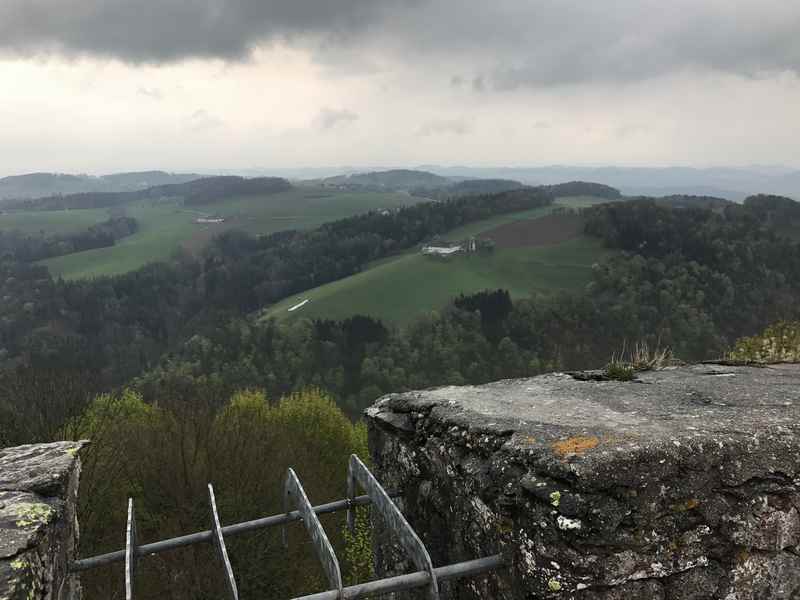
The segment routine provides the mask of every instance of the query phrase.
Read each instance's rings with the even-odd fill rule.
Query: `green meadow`
[[[214,236],[226,230],[239,229],[254,234],[267,234],[282,230],[314,228],[326,222],[380,208],[391,208],[417,203],[419,199],[405,194],[393,193],[357,193],[333,191],[310,187],[298,187],[284,193],[261,196],[235,197],[204,206],[184,207],[176,203],[141,202],[125,206],[127,214],[137,219],[140,228],[137,233],[119,241],[115,246],[71,254],[42,261],[53,275],[73,279],[119,274],[135,269],[154,261],[165,260],[181,248],[198,251]],[[21,230],[30,233],[65,234],[82,230],[109,217],[107,209],[23,212],[0,215],[0,228]],[[195,218],[209,213],[227,218],[225,224],[196,224]]]

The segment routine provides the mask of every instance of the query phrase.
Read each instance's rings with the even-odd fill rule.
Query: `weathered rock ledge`
[[[473,387],[452,387],[386,396],[367,412],[375,472],[387,488],[402,490],[401,507],[429,549],[436,567],[500,552],[506,557],[507,569],[482,579],[442,586],[445,593],[458,598],[527,598],[725,600],[800,598],[800,364],[761,368],[696,365],[641,374],[636,382],[580,381],[570,375],[556,374]],[[376,534],[376,565],[380,574],[392,574],[410,567],[386,531]]]
[[[78,527],[76,513],[80,461],[78,453],[84,442],[59,442],[0,449],[0,600],[77,600],[80,596],[80,587],[76,578],[67,573],[67,564],[73,559],[77,545]]]

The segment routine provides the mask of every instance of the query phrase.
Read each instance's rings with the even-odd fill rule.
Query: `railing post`
[[[126,535],[125,562],[125,596],[126,600],[134,600],[135,590],[135,577],[138,560],[137,528],[136,527],[133,498],[128,498],[128,505]]]
[[[350,458],[348,469],[348,496],[353,497],[355,493],[355,483],[358,482],[361,486],[365,490],[388,527],[397,534],[401,545],[419,571],[426,571],[431,579],[428,588],[430,600],[438,600],[439,596],[437,577],[429,553],[416,533],[375,477],[354,453]],[[354,526],[354,508],[348,508],[348,525]]]
[[[212,523],[213,541],[225,572],[226,585],[232,600],[238,600],[238,590],[224,540],[215,499],[213,486],[209,483],[208,486],[209,500],[211,508]]]
[[[294,499],[294,504],[301,515],[306,529],[310,536],[316,553],[324,570],[330,586],[338,592],[338,598],[342,598],[343,583],[339,564],[332,546],[294,470],[289,468],[287,472],[284,488],[284,510],[288,516],[290,505],[289,501]],[[285,524],[282,530],[284,546],[288,546]]]

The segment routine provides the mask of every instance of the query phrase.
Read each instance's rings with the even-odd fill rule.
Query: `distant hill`
[[[729,200],[712,196],[682,195],[671,195],[657,198],[654,200],[659,204],[666,205],[675,208],[696,208],[719,209],[736,203]]]
[[[218,176],[192,180],[188,182],[153,186],[135,191],[111,192],[89,192],[61,195],[52,195],[47,197],[6,202],[3,207],[9,210],[55,210],[103,208],[123,205],[143,199],[180,198],[188,205],[197,204],[208,204],[233,196],[243,196],[255,194],[269,194],[291,190],[291,185],[287,180],[280,178],[263,177],[250,179],[234,176]]]
[[[556,197],[588,196],[612,200],[621,199],[622,195],[618,189],[603,184],[583,181],[572,181],[548,186],[547,189]]]
[[[779,194],[800,199],[800,171],[792,168],[761,166],[701,168],[679,167],[606,167],[566,166],[516,167],[478,167],[460,166],[448,167],[425,165],[424,169],[445,177],[514,179],[530,185],[551,185],[570,180],[595,181],[617,188],[625,195],[662,196],[680,194],[699,194],[719,197],[739,202],[749,195],[756,193]]]
[[[418,188],[439,188],[451,184],[454,180],[424,171],[396,169],[393,170],[351,174],[325,178],[317,182],[326,187],[335,187],[341,189],[356,189],[376,191],[408,191]]]
[[[432,187],[428,186],[414,188],[411,193],[420,197],[442,200],[448,198],[456,198],[474,195],[501,193],[530,187],[517,181],[502,179],[469,179],[453,183],[452,180],[446,180],[446,184]]]
[[[183,183],[202,178],[200,174],[177,174],[160,171],[146,171],[142,172],[118,173],[97,177],[86,175],[76,175],[52,173],[33,173],[0,178],[0,201],[39,198],[51,196],[84,193],[111,193],[143,190],[154,186]]]
[[[758,194],[747,198],[744,202],[744,207],[757,216],[758,219],[777,234],[797,241],[800,240],[800,203],[789,198],[775,195]]]

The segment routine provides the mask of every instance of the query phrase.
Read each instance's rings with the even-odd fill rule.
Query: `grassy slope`
[[[472,293],[486,289],[505,288],[516,298],[527,297],[531,294],[580,289],[590,279],[591,265],[609,254],[596,239],[580,237],[556,245],[530,248],[499,249],[490,255],[461,255],[443,261],[423,256],[414,251],[378,263],[358,274],[320,287],[276,304],[264,312],[264,316],[282,319],[297,318],[345,318],[354,314],[365,314],[401,324],[410,320],[422,312],[440,309],[460,293]],[[494,218],[453,230],[445,237],[456,240],[488,230],[501,224],[527,218],[536,218],[548,213],[550,209],[539,209]],[[569,206],[585,205],[586,199],[563,199],[558,203]],[[288,309],[308,297],[312,301],[297,312],[289,313]]]
[[[378,208],[388,208],[416,203],[418,199],[403,194],[381,193],[342,193],[310,188],[298,188],[281,194],[234,198],[207,206],[179,207],[175,205],[155,205],[141,203],[128,207],[128,214],[139,221],[140,231],[112,247],[81,252],[44,261],[53,274],[71,279],[123,273],[153,261],[166,259],[181,246],[196,250],[213,236],[227,229],[242,229],[251,233],[270,233],[287,229],[312,228],[326,222]],[[197,225],[193,220],[202,213],[215,213],[230,219],[223,225]],[[74,213],[98,213],[100,221],[108,217],[104,210],[54,213],[78,219]]]
[[[18,230],[27,234],[38,234],[42,231],[48,234],[66,234],[78,232],[86,229],[90,226],[108,219],[108,213],[106,209],[91,209],[89,210],[53,211],[19,212],[0,214],[0,230]]]

